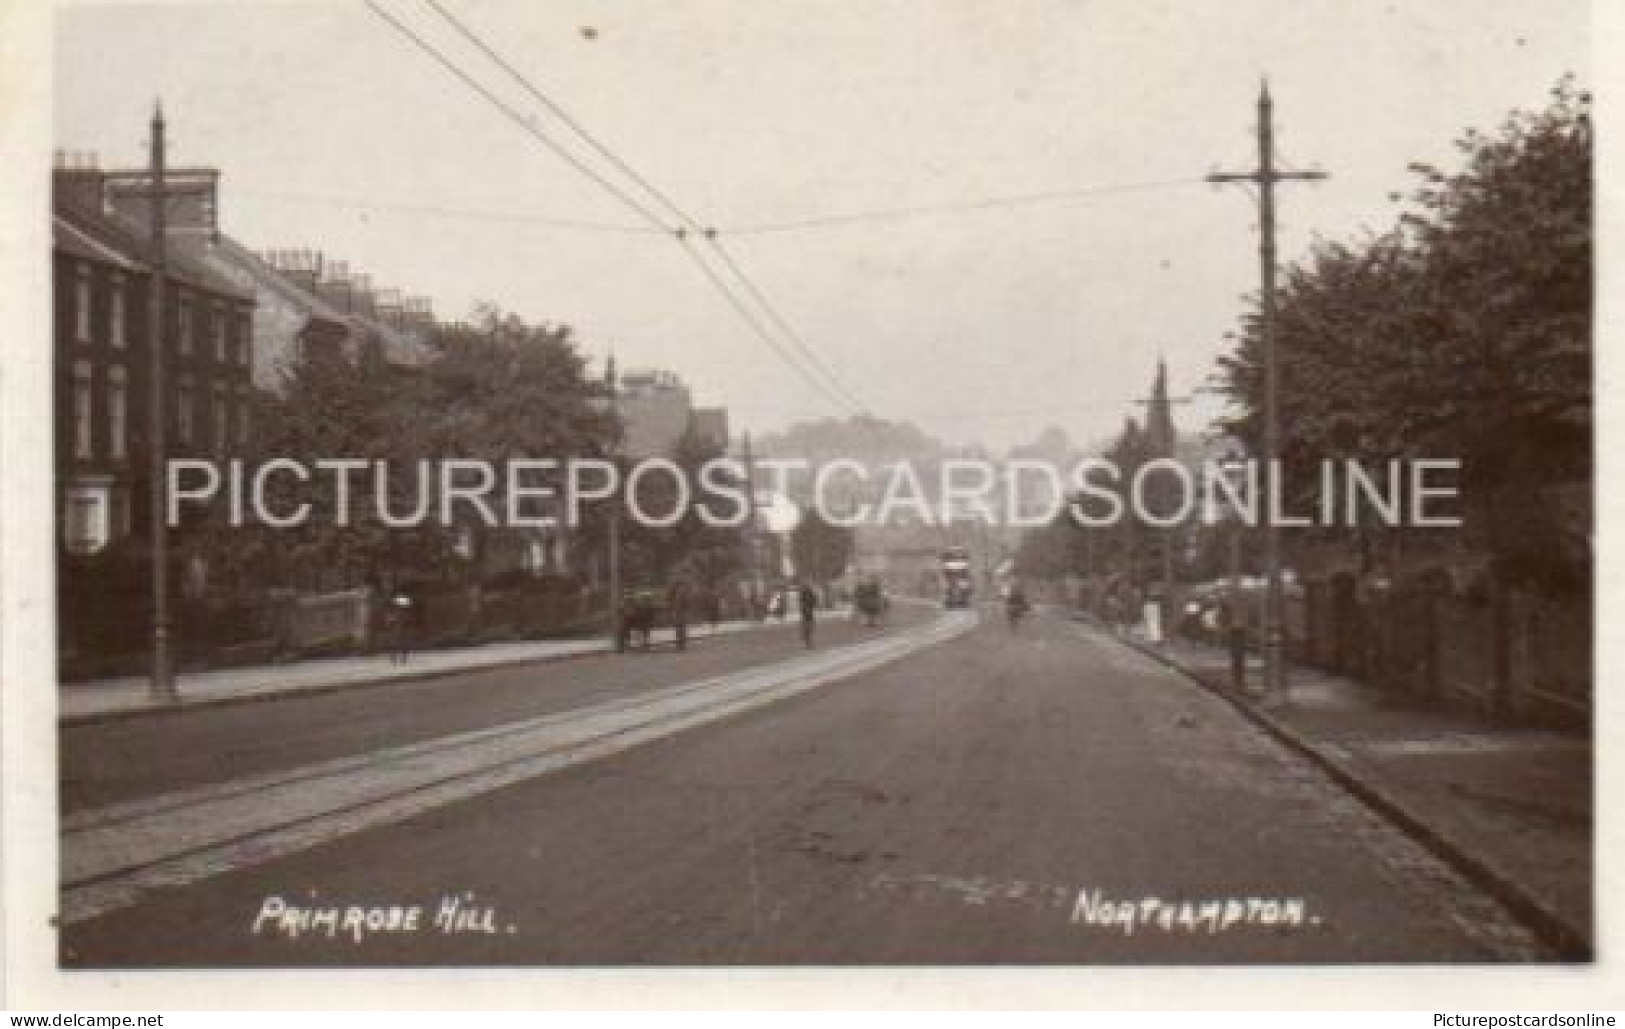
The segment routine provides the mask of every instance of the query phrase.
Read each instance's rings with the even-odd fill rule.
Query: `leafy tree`
[[[1087,543],[1086,535],[1090,530],[1079,526],[1068,511],[1064,510],[1048,524],[1022,532],[1015,554],[1015,570],[1018,577],[1029,580],[1051,580],[1084,571],[1084,549]]]
[[[1454,402],[1431,414],[1417,411],[1414,424],[1422,433],[1450,441],[1471,461],[1468,485],[1483,494],[1502,486],[1574,477],[1589,472],[1592,314],[1592,133],[1589,96],[1566,81],[1553,90],[1554,104],[1542,113],[1516,113],[1496,134],[1469,133],[1458,145],[1467,158],[1466,169],[1453,175],[1419,166],[1424,183],[1415,198],[1423,211],[1406,220],[1425,257],[1419,337],[1428,356],[1427,369],[1450,385]]]
[[[676,523],[665,527],[644,525],[628,521],[622,533],[629,571],[634,575],[658,583],[681,577],[703,590],[716,591],[743,566],[744,528],[708,524],[701,511],[709,511],[715,519],[728,519],[738,515],[726,498],[712,497],[701,489],[700,470],[707,462],[725,455],[721,445],[690,430],[680,437],[669,457],[690,484],[690,499]],[[640,481],[636,498],[639,508],[657,518],[673,512],[680,498],[669,476],[650,474]],[[744,494],[744,477],[718,476],[720,483]]]
[[[435,343],[436,357],[425,370],[422,414],[427,417],[426,435],[444,448],[443,453],[498,462],[516,458],[564,460],[572,456],[605,455],[620,429],[604,402],[604,387],[586,377],[586,360],[574,343],[571,327],[561,325],[532,325],[491,305],[480,305],[470,322],[444,327]]]
[[[555,459],[606,455],[621,431],[601,384],[587,380],[584,361],[567,326],[534,326],[486,304],[466,323],[442,327],[431,343],[432,358],[422,367],[405,368],[357,359],[335,340],[313,339],[285,371],[281,391],[261,398],[249,468],[273,458],[289,458],[308,467],[320,459],[351,458],[389,463],[387,509],[401,517],[419,509],[418,462],[455,458],[483,459],[498,465],[514,458]],[[452,555],[456,535],[438,524],[436,483],[425,486],[430,505],[422,525],[395,529],[378,518],[374,476],[357,472],[349,478],[349,525],[337,524],[337,498],[326,477],[305,485],[283,475],[269,479],[268,507],[281,512],[309,502],[311,516],[298,528],[226,527],[217,504],[210,530],[219,537],[212,550],[245,569],[254,581],[312,588],[442,574],[471,567]],[[492,496],[498,518],[506,513]]]
[[[510,460],[553,460],[561,467],[572,457],[608,457],[622,433],[604,384],[586,377],[586,360],[575,343],[572,330],[567,325],[534,325],[489,303],[478,306],[468,322],[443,327],[433,345],[437,356],[425,367],[414,407],[428,452],[438,456],[480,459],[500,468]],[[602,505],[586,513],[589,522],[577,539],[578,547],[597,555],[603,548]],[[523,474],[522,486],[562,488],[562,475],[537,471]],[[470,511],[464,515],[476,549],[476,563],[491,535]]]
[[[800,521],[791,534],[791,549],[794,566],[799,577],[820,582],[828,582],[843,575],[850,563],[854,550],[854,535],[851,528],[838,526],[827,521],[814,505],[805,505]]]
[[[1282,455],[1289,481],[1313,489],[1312,465],[1324,458],[1382,460],[1420,455],[1461,457],[1470,526],[1483,546],[1505,557],[1551,536],[1518,518],[1514,497],[1532,497],[1540,485],[1586,478],[1591,463],[1592,145],[1590,97],[1567,79],[1553,90],[1551,106],[1538,113],[1516,112],[1494,133],[1470,131],[1457,143],[1464,165],[1455,173],[1417,164],[1412,206],[1387,233],[1348,243],[1321,242],[1303,262],[1285,270],[1278,289],[1276,327]],[[1236,349],[1220,361],[1220,381],[1240,409],[1229,428],[1258,449],[1264,388],[1260,315],[1256,307],[1242,318]]]
[[[322,459],[350,458],[391,462],[389,509],[405,513],[416,505],[415,483],[406,475],[425,452],[420,419],[413,417],[415,384],[409,376],[367,373],[338,347],[318,339],[303,347],[298,358],[284,370],[281,393],[260,395],[256,399],[252,450],[244,457],[250,471],[273,459],[290,459],[309,469]],[[209,511],[209,548],[224,571],[235,571],[243,581],[326,589],[376,579],[398,553],[433,554],[446,545],[434,528],[392,529],[375,518],[375,479],[369,474],[355,473],[348,478],[348,525],[339,524],[338,496],[325,477],[306,484],[283,474],[266,479],[266,506],[274,514],[289,514],[300,504],[309,504],[310,514],[301,526],[285,528],[253,523],[236,529],[226,524],[226,512],[218,503]]]

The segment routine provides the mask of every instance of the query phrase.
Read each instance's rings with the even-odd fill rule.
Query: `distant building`
[[[692,410],[690,391],[674,373],[655,370],[629,370],[620,377],[617,407],[625,428],[624,450],[630,458],[668,457],[688,427]]]
[[[624,451],[630,458],[670,457],[686,434],[693,434],[721,452],[727,452],[729,436],[728,416],[725,408],[694,408],[690,390],[675,373],[661,370],[628,370],[619,377],[617,407],[625,428]]]
[[[692,410],[689,425],[690,433],[711,448],[721,452],[726,452],[729,446],[729,422],[726,408],[696,408]]]

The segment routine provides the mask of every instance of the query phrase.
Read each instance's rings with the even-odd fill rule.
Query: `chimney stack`
[[[430,299],[422,296],[407,297],[404,303],[404,318],[407,329],[426,334],[431,333],[436,326]]]
[[[376,302],[370,274],[358,273],[352,277],[351,282],[354,298],[355,309],[357,313],[374,320],[377,316]]]
[[[323,260],[321,252],[305,249],[283,249],[266,251],[265,262],[292,283],[310,292],[318,292],[318,284],[322,275]]]
[[[333,261],[328,263],[324,275],[319,283],[319,294],[340,311],[347,314],[354,313],[354,292],[350,277],[348,262]]]
[[[397,329],[405,328],[402,297],[398,289],[389,288],[376,290],[375,305],[378,319]]]
[[[105,173],[100,169],[97,156],[94,152],[58,150],[53,153],[53,173],[52,180],[53,202],[61,202],[91,212],[104,213],[107,205]]]

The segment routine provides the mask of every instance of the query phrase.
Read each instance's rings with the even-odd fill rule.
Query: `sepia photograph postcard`
[[[1593,138],[1620,74],[1619,13],[1579,0],[772,0],[325,0],[217,2],[0,3],[4,282],[5,910],[9,990],[62,1005],[279,1007],[297,982],[334,1007],[505,1003],[822,1005],[906,994],[921,1004],[1620,1007],[1617,851],[1605,752],[1622,727],[1607,697],[1606,338],[1610,154]]]

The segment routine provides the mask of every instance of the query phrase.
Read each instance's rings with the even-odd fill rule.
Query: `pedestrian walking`
[[[1223,608],[1223,621],[1229,657],[1231,686],[1239,692],[1245,692],[1247,687],[1246,669],[1248,621],[1243,599],[1233,592],[1226,598]]]
[[[666,601],[669,615],[673,625],[675,646],[678,651],[686,650],[689,594],[688,585],[682,580],[674,580],[668,587]]]
[[[801,627],[804,644],[807,648],[811,648],[813,644],[818,597],[816,592],[810,584],[803,583],[800,588],[798,594],[801,622]]]
[[[390,662],[395,665],[408,663],[410,651],[410,640],[414,603],[413,598],[403,589],[396,589],[388,600],[387,614]]]
[[[1015,631],[1018,627],[1020,621],[1029,611],[1030,605],[1023,588],[1019,582],[1014,582],[1009,586],[1006,596],[1006,604],[1009,627],[1011,631]]]

